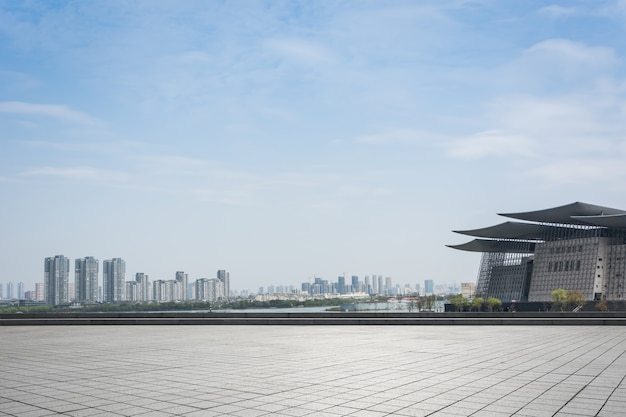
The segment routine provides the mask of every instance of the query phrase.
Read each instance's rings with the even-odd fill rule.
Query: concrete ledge
[[[67,313],[31,314],[0,314],[0,326],[88,325],[491,325],[532,325],[621,326],[626,325],[626,312],[594,313],[569,313],[565,312],[553,313],[548,312],[538,313],[392,313],[388,312],[362,313],[334,312],[308,313],[198,313],[172,312],[138,313],[123,312],[118,313]]]

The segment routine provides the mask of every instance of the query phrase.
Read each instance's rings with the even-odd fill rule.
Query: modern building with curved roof
[[[576,202],[567,205],[535,211],[514,213],[499,213],[505,217],[522,221],[510,221],[479,229],[454,231],[461,234],[477,238],[466,243],[448,246],[455,249],[482,253],[476,292],[477,296],[498,298],[505,301],[550,302],[552,291],[558,288],[582,291],[587,301],[624,301],[626,282],[626,211],[580,202]]]

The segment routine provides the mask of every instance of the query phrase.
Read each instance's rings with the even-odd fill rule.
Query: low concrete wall
[[[201,313],[165,312],[145,313],[141,312],[97,313],[86,313],[74,312],[70,313],[16,314],[0,314],[0,326],[82,325],[621,325],[626,325],[626,312],[581,312],[577,313],[565,312],[505,313],[501,312],[491,313],[464,312],[458,313],[433,313],[339,312],[301,313],[275,311],[270,313],[249,313],[243,312],[231,313],[209,312]]]

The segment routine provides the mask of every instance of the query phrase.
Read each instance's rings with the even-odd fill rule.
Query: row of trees
[[[470,311],[481,311],[485,308],[489,311],[498,310],[502,305],[501,300],[491,297],[484,299],[480,297],[476,297],[470,300],[461,294],[458,294],[449,298],[450,303],[454,306],[457,311],[463,311],[467,309]],[[551,292],[552,304],[552,308],[561,308],[559,310],[580,308],[586,304],[585,298],[583,292],[578,290],[567,290],[560,288]],[[606,303],[598,303],[596,306],[597,309],[607,311]]]
[[[475,297],[470,300],[461,294],[457,294],[449,299],[450,303],[454,306],[457,311],[462,311],[467,308],[471,311],[482,311],[485,307],[489,312],[500,309],[502,305],[502,301],[494,297],[488,297],[486,300],[481,297]]]

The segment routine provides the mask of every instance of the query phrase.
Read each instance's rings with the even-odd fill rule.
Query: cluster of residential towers
[[[70,283],[70,259],[62,255],[46,258],[44,262],[44,301],[50,305],[62,305],[74,302],[89,304],[99,302],[110,303],[127,302],[152,302],[183,301],[191,299],[212,302],[227,299],[230,293],[230,284],[229,273],[224,270],[218,270],[216,278],[201,278],[196,280],[194,284],[190,286],[188,282],[188,274],[182,271],[177,271],[173,280],[157,280],[150,282],[148,275],[144,273],[136,273],[134,281],[126,281],[126,262],[120,258],[114,258],[102,261],[102,286],[99,285],[99,260],[91,256],[74,260],[74,284]]]

